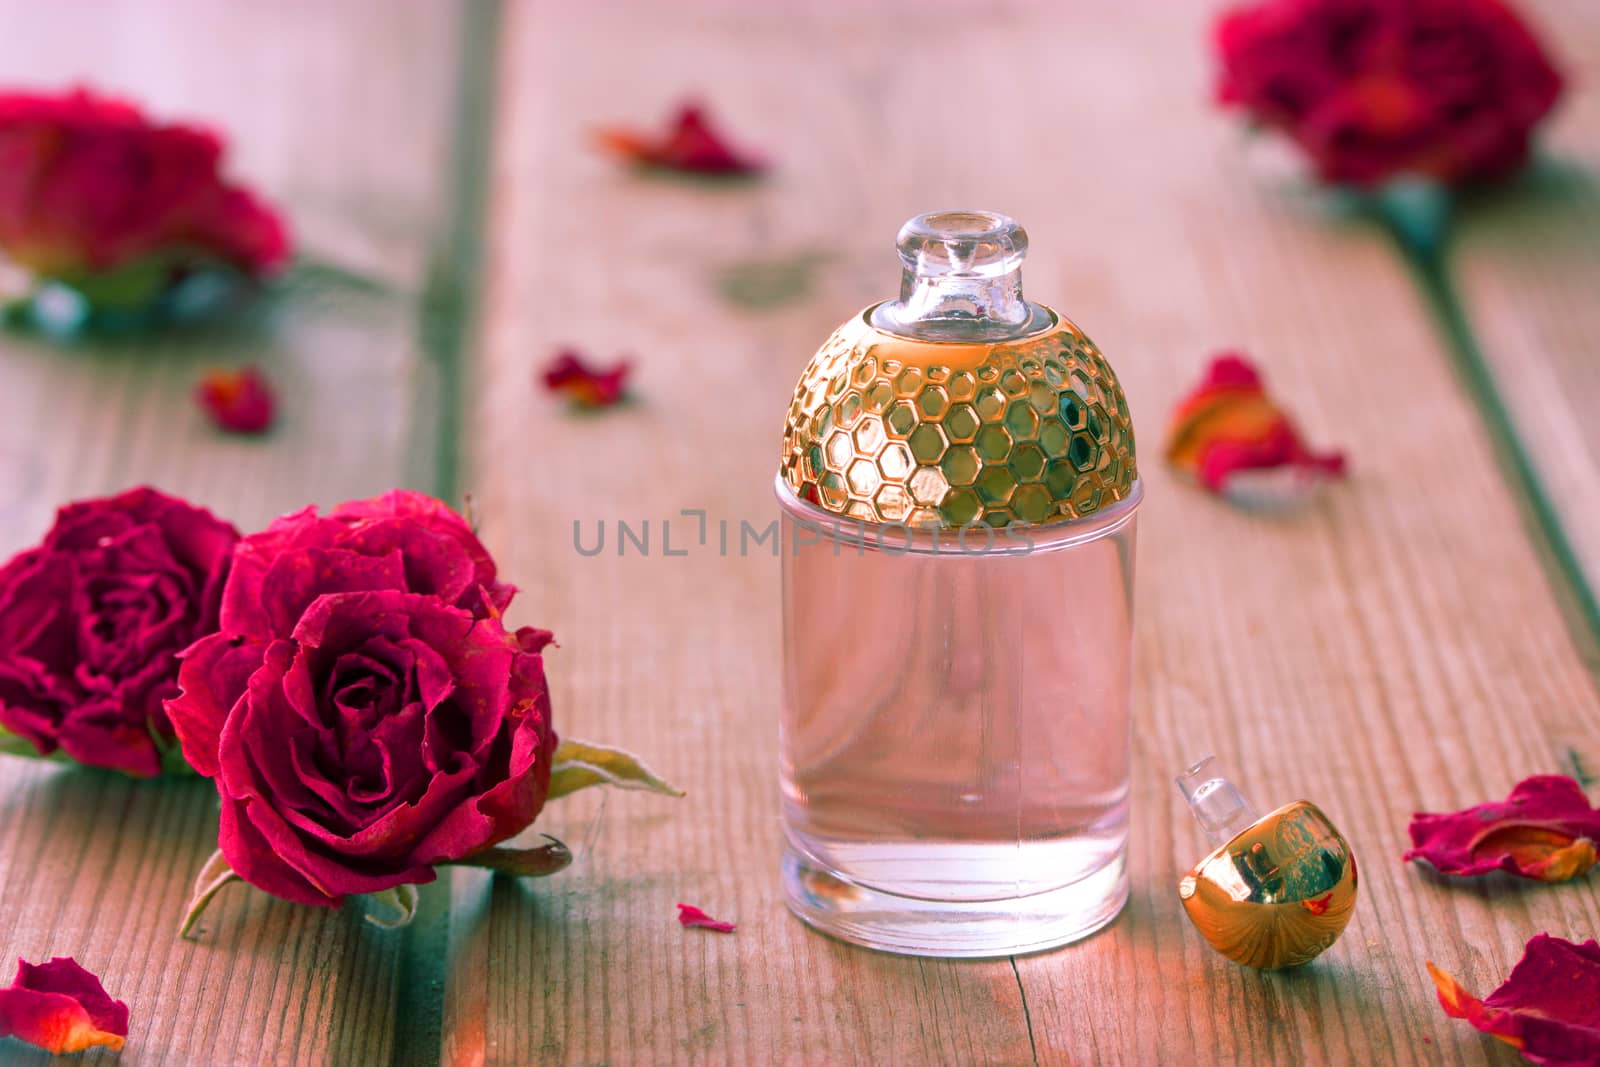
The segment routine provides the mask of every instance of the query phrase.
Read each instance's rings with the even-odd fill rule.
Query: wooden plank
[[[1454,887],[1400,862],[1408,813],[1499,797],[1521,775],[1556,769],[1600,732],[1600,703],[1486,441],[1405,273],[1378,232],[1336,225],[1254,166],[1235,123],[1210,109],[1204,10],[1142,0],[1092,17],[1021,4],[957,25],[923,11],[589,8],[578,12],[515,4],[504,27],[491,263],[467,482],[480,500],[484,535],[524,592],[512,618],[554,627],[563,646],[548,656],[561,731],[630,745],[691,791],[683,802],[624,794],[559,801],[540,822],[579,851],[573,871],[530,886],[455,880],[444,1043],[446,1062],[1510,1063],[1516,1055],[1440,1013],[1422,963],[1432,958],[1478,990],[1497,984],[1536,931],[1588,937],[1600,923],[1593,885]],[[765,556],[661,555],[662,521],[682,547],[694,529],[680,508],[761,526],[776,513],[769,494],[783,409],[802,362],[839,319],[896,287],[891,235],[916,210],[969,204],[1012,212],[1031,230],[1028,291],[1074,315],[1118,365],[1136,415],[1149,493],[1141,534],[1132,904],[1112,929],[1080,946],[1013,962],[924,962],[859,952],[806,932],[782,910],[776,866],[777,565]],[[1209,952],[1182,918],[1174,883],[1205,850],[1169,779],[1187,759],[1216,750],[1260,805],[1312,797],[1343,827],[1362,859],[1363,899],[1348,933],[1318,964],[1289,975],[1247,973]],[[1240,514],[1175,482],[1156,459],[1164,414],[1210,352],[1235,344],[1257,356],[1316,439],[1349,446],[1355,476],[1306,512],[1278,519]],[[771,151],[779,168],[765,184],[722,190],[623,175],[585,150],[586,130],[606,119],[650,122],[687,92],[706,95],[734,134]],[[638,357],[638,404],[597,418],[574,418],[528,390],[531,367],[562,342]],[[759,315],[722,304],[709,277],[729,262],[820,250],[828,258],[809,298]],[[651,520],[652,556],[576,553],[572,526]],[[677,929],[672,905],[683,899],[740,922],[732,938]]]
[[[1593,86],[1600,73],[1600,10],[1551,2],[1526,5],[1568,78],[1567,96],[1541,136],[1539,165],[1506,192],[1473,200],[1462,212],[1456,226],[1455,272],[1497,390],[1498,405],[1514,427],[1536,469],[1543,490],[1563,525],[1591,589],[1600,589],[1600,419],[1594,418],[1593,403],[1600,394],[1600,301],[1594,296],[1600,271],[1600,192],[1594,175],[1600,164],[1600,95]]]
[[[61,349],[11,335],[0,339],[0,555],[37,540],[58,503],[147,481],[206,505],[248,530],[310,501],[327,504],[405,484],[431,490],[438,484],[438,369],[418,340],[420,297],[435,249],[446,244],[448,158],[460,46],[456,5],[435,4],[399,19],[380,1],[335,6],[300,3],[292,11],[135,2],[52,8],[10,3],[1,14],[0,61],[10,85],[53,87],[83,82],[145,102],[156,114],[213,122],[235,145],[230,168],[287,210],[307,254],[382,278],[386,292],[301,287],[262,320],[175,338]],[[383,1063],[396,1057],[397,1004],[406,1003],[403,935],[366,926],[356,915],[289,906],[244,889],[227,890],[207,914],[199,941],[181,943],[174,935],[193,876],[215,844],[216,801],[209,782],[144,783],[5,757],[0,769],[0,959],[75,955],[132,1007],[132,1031],[121,1064]],[[281,426],[266,440],[225,439],[209,428],[189,397],[195,377],[207,364],[259,363],[283,394]],[[6,1062],[39,1063],[8,1043]]]

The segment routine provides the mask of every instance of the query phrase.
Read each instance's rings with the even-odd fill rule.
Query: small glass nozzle
[[[1214,845],[1223,844],[1255,822],[1259,817],[1255,809],[1234,784],[1219,773],[1215,756],[1207,755],[1189,767],[1175,779],[1199,825]]]

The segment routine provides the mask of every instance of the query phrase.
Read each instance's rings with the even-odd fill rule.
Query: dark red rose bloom
[[[1324,179],[1365,185],[1403,174],[1431,177],[1451,184],[1504,177],[1528,159],[1530,130],[1551,111],[1562,90],[1562,78],[1526,25],[1500,0],[1270,0],[1232,10],[1217,22],[1215,36],[1222,67],[1217,91],[1222,104],[1243,108],[1262,124],[1283,130],[1309,155]]]
[[[69,957],[56,957],[46,963],[30,964],[20,959],[12,986],[0,990],[0,1038],[15,1037],[57,1055],[80,1052],[100,1045],[115,1051],[123,1048],[129,1029],[128,1005],[109,996],[98,978]]]
[[[63,508],[41,545],[18,554],[0,570],[0,727],[31,742],[42,755],[61,749],[80,762],[147,777],[161,772],[163,748],[172,748],[175,739],[162,700],[175,694],[179,652],[196,639],[216,629],[222,592],[237,531],[208,512],[146,487],[113,497],[79,502]]]
[[[199,773],[215,779],[223,803],[219,845],[230,867],[249,883],[288,900],[335,906],[344,895],[432,880],[434,864],[465,859],[528,827],[545,801],[556,742],[540,653],[551,635],[529,628],[508,634],[499,617],[515,590],[497,581],[495,564],[462,518],[428,496],[398,491],[374,499],[347,503],[323,518],[307,508],[240,542],[223,600],[220,631],[187,650],[179,677],[181,692],[167,707],[186,757]]]
[[[175,271],[204,258],[216,258],[254,276],[270,272],[288,259],[289,241],[283,221],[245,189],[225,182],[220,173],[224,145],[216,135],[192,126],[154,123],[130,104],[80,90],[64,95],[0,94],[0,250],[35,274],[70,281],[158,257]]]

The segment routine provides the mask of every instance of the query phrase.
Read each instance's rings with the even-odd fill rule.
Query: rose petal
[[[315,568],[298,584],[284,587],[312,594],[363,588],[390,588],[442,597],[479,616],[485,614],[485,602],[503,611],[516,589],[497,580],[495,563],[462,517],[432,497],[408,491],[393,491],[374,498],[343,503],[321,518],[313,507],[279,517],[265,530],[242,539],[234,553],[233,571],[224,590],[221,611],[221,631],[269,638],[286,636],[311,599],[279,604],[263,587],[274,567],[306,571],[305,561],[293,562],[313,550],[344,555],[323,557],[328,571],[319,579]],[[345,563],[355,567],[357,557],[398,558],[402,577],[385,572],[384,584],[375,584],[372,571],[360,583],[342,577]]]
[[[677,111],[667,131],[657,137],[617,126],[604,128],[597,132],[597,142],[602,149],[634,165],[708,176],[743,176],[757,173],[766,167],[757,157],[736,150],[713,128],[702,107],[687,104]]]
[[[1541,881],[1560,881],[1576,877],[1594,866],[1600,835],[1600,809],[1591,808],[1580,784],[1565,776],[1533,776],[1519,783],[1504,802],[1490,803],[1447,814],[1416,813],[1408,827],[1413,845],[1403,859],[1425,859],[1442,874],[1473,876],[1499,870]]]
[[[574,407],[589,409],[608,407],[620,403],[624,396],[627,381],[632,369],[628,360],[620,360],[608,370],[589,365],[576,350],[560,351],[543,372],[543,381],[547,390],[566,397]]]
[[[231,433],[252,435],[265,433],[275,421],[276,395],[268,382],[256,366],[246,366],[237,370],[214,369],[203,375],[196,387],[196,399],[218,428]]]
[[[67,957],[56,957],[47,963],[35,965],[19,960],[17,974],[10,988],[0,990],[0,1039],[11,1035],[55,1054],[80,1052],[99,1045],[120,1051],[128,1033],[128,1009],[125,1003],[110,998],[97,977]]]
[[[1313,451],[1305,445],[1289,417],[1268,397],[1256,368],[1240,354],[1226,352],[1213,360],[1201,382],[1180,401],[1168,425],[1167,462],[1211,491],[1248,503],[1264,491],[1281,498],[1284,488],[1301,494],[1322,480],[1342,476],[1346,464],[1342,453]],[[1283,471],[1293,474],[1280,485],[1265,487],[1259,482],[1235,493],[1235,484],[1246,472]]]
[[[165,711],[183,750],[185,760],[199,774],[213,778],[218,770],[216,752],[222,724],[233,707],[244,694],[250,676],[261,664],[266,645],[253,637],[231,638],[222,634],[213,634],[202,639],[183,652],[178,675],[179,695],[165,702]]]
[[[403,590],[406,586],[405,562],[399,548],[380,555],[362,554],[344,549],[308,547],[300,551],[282,553],[268,568],[259,585],[261,602],[266,608],[273,633],[279,636],[292,636],[298,627],[303,626],[315,603],[324,596],[378,590]]]
[[[683,927],[696,927],[724,933],[733,933],[737,929],[734,923],[714,919],[698,907],[678,902],[678,920]]]
[[[1517,1048],[1525,1058],[1535,1063],[1572,1066],[1600,1064],[1600,944],[1593,940],[1578,944],[1540,933],[1527,943],[1523,956],[1502,986],[1481,1000],[1464,990],[1454,978],[1430,962],[1426,965],[1436,984],[1439,1001],[1446,1013]]]
[[[161,772],[160,755],[152,741],[147,723],[141,718],[131,719],[119,700],[84,701],[68,710],[59,724],[59,738],[61,749],[74,760],[85,765],[117,770],[135,777],[153,777]]]

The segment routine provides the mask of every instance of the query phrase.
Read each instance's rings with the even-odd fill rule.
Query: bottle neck
[[[899,300],[878,305],[871,316],[872,325],[887,332],[920,340],[963,341],[998,341],[1012,339],[1049,327],[1050,312],[1024,299],[1020,271],[1027,247],[1026,231],[1006,216],[985,212],[936,212],[915,217],[902,228],[896,242],[903,269]]]

